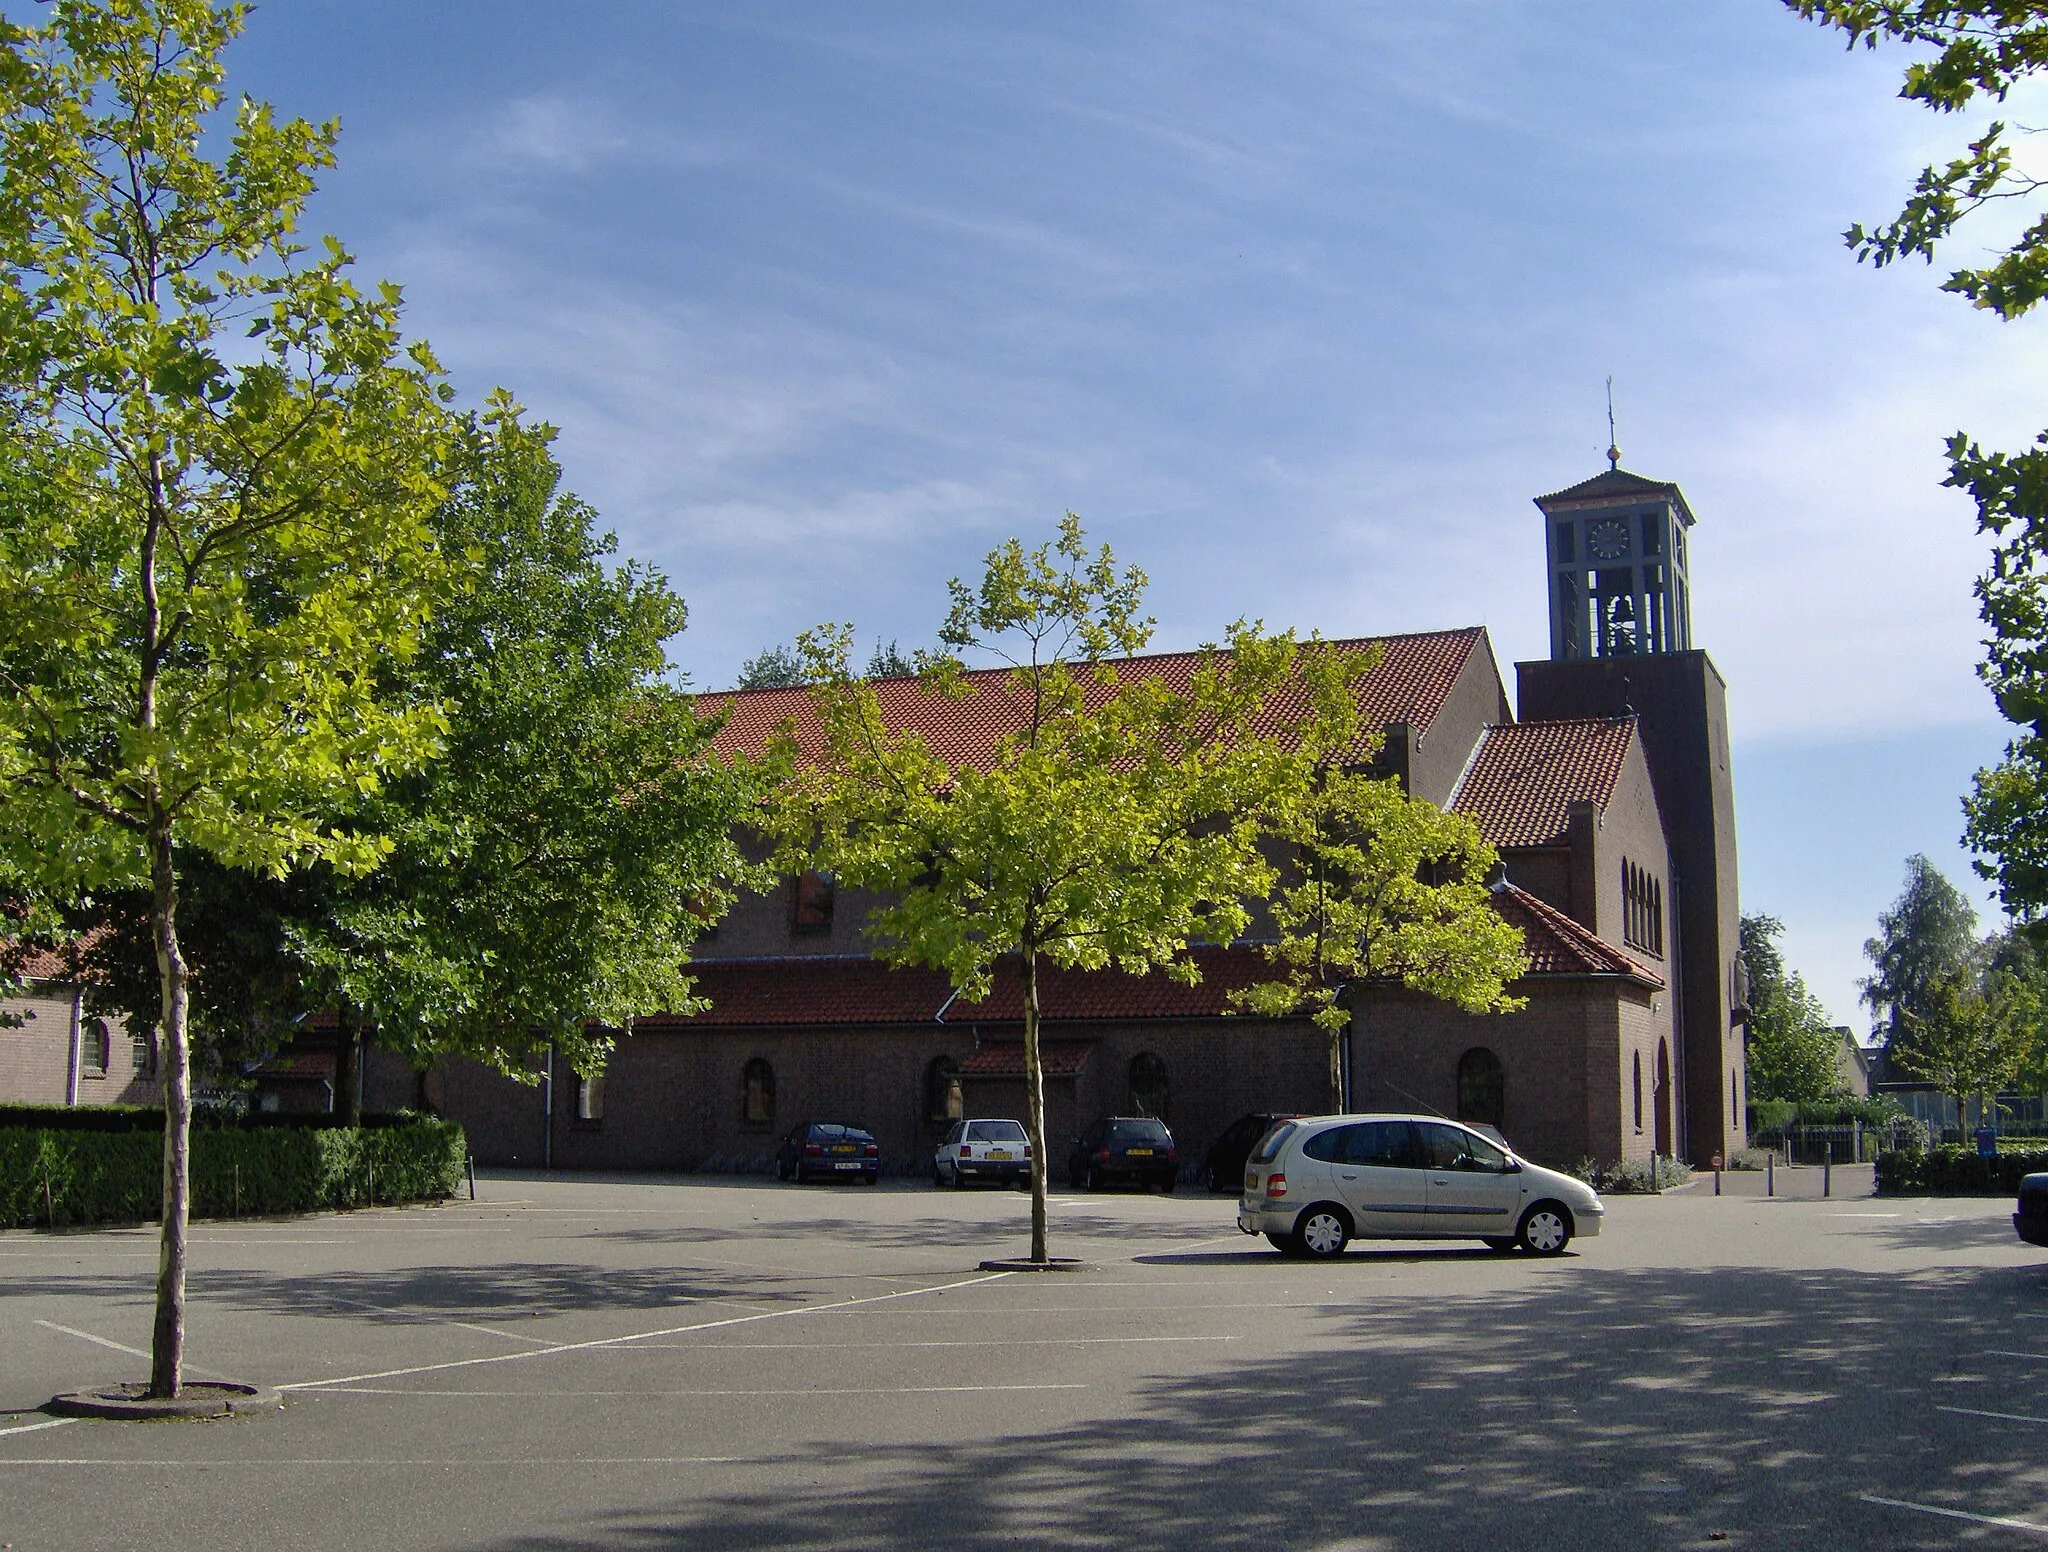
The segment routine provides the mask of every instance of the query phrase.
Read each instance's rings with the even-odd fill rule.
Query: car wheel
[[[932,1183],[935,1188],[943,1188],[946,1183],[944,1175],[939,1165],[935,1161],[932,1168]]]
[[[964,1189],[965,1180],[957,1160],[951,1167],[951,1173],[950,1184],[952,1189],[957,1190]]]
[[[1085,1182],[1085,1189],[1093,1194],[1102,1190],[1102,1178],[1098,1170],[1091,1166],[1086,1173]]]
[[[1519,1224],[1516,1241],[1526,1250],[1535,1255],[1554,1256],[1563,1253],[1572,1235],[1572,1223],[1568,1210],[1556,1202],[1538,1202],[1526,1211]]]
[[[1518,1241],[1513,1237],[1490,1236],[1482,1239],[1488,1249],[1498,1254],[1510,1253],[1516,1248]]]
[[[1173,1176],[1166,1176],[1159,1182],[1161,1193],[1169,1195],[1174,1193],[1176,1182]]]
[[[1268,1231],[1265,1236],[1274,1248],[1284,1255],[1290,1255],[1295,1252],[1291,1235]]]
[[[1318,1259],[1332,1258],[1343,1253],[1351,1236],[1351,1224],[1341,1209],[1329,1204],[1317,1204],[1305,1210],[1297,1224],[1293,1238],[1300,1251]]]
[[[790,1179],[796,1184],[801,1186],[804,1182],[804,1174],[801,1163],[793,1165]]]

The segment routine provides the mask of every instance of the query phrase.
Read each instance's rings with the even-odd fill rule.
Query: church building
[[[1694,517],[1678,487],[1621,471],[1617,466],[1539,500],[1550,604],[1551,657],[1516,665],[1513,703],[1483,626],[1376,638],[1382,656],[1358,692],[1368,724],[1384,730],[1381,765],[1414,795],[1470,817],[1504,859],[1493,905],[1523,932],[1530,970],[1511,990],[1528,1004],[1515,1014],[1475,1015],[1391,986],[1359,995],[1348,1045],[1350,1108],[1431,1111],[1495,1125],[1528,1157],[1554,1165],[1679,1155],[1703,1166],[1743,1146],[1745,1093],[1734,816],[1723,679],[1692,639],[1686,553]],[[1024,1115],[1021,986],[1001,976],[989,998],[969,1005],[937,972],[891,968],[870,957],[862,928],[870,901],[811,873],[744,900],[700,944],[694,968],[710,1009],[687,1018],[649,1010],[597,1081],[560,1071],[532,1089],[458,1062],[432,1075],[426,1092],[468,1129],[479,1161],[567,1168],[764,1169],[779,1136],[798,1120],[838,1118],[873,1129],[888,1161],[915,1171],[954,1117]],[[1246,1112],[1322,1112],[1332,1107],[1326,1037],[1305,1019],[1262,1019],[1227,1012],[1230,991],[1270,974],[1256,943],[1196,950],[1201,982],[1053,970],[1043,976],[1044,1069],[1049,1147],[1103,1115],[1149,1113],[1166,1119],[1187,1162]],[[876,690],[891,724],[919,727],[946,758],[964,762],[995,736],[972,704],[928,697],[913,680],[883,680]],[[805,690],[729,692],[723,747],[753,752],[782,719],[809,715]],[[415,1078],[373,1064],[370,1103],[412,1101]],[[1182,676],[1195,653],[1135,658],[1120,671]]]

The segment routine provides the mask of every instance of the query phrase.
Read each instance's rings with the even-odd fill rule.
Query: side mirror
[[[1522,1172],[1522,1164],[1517,1160],[1510,1158],[1506,1164],[1503,1171],[1505,1173],[1513,1174]]]

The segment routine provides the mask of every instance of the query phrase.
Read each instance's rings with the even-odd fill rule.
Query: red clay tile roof
[[[712,999],[711,1009],[690,1019],[663,1014],[636,1019],[636,1028],[816,1025],[898,1025],[936,1022],[943,1008],[945,1024],[1022,1023],[1023,1012],[1021,974],[1014,962],[999,966],[992,996],[978,1004],[955,998],[943,973],[919,967],[893,968],[865,957],[699,961],[691,966],[698,992]],[[1204,978],[1190,988],[1159,974],[1136,976],[1117,971],[1083,972],[1040,967],[1040,998],[1044,1017],[1050,1022],[1221,1016],[1231,991],[1269,977],[1271,970],[1257,949],[1237,948],[1197,948],[1191,953]]]
[[[1474,819],[1488,843],[1500,849],[1561,843],[1566,833],[1568,804],[1586,799],[1604,807],[1611,798],[1636,728],[1633,717],[1545,721],[1490,725],[1451,801],[1451,810]]]
[[[982,1046],[960,1063],[959,1072],[962,1077],[1023,1079],[1027,1074],[1022,1042],[1006,1042]],[[1045,1078],[1070,1078],[1078,1075],[1093,1047],[1086,1043],[1043,1041],[1040,1045],[1041,1067]]]
[[[1474,651],[1487,650],[1484,627],[1336,642],[1351,649],[1377,644],[1383,660],[1359,684],[1360,707],[1365,727],[1376,735],[1388,722],[1405,721],[1419,733],[1428,730]],[[956,701],[932,695],[914,678],[883,679],[875,684],[883,716],[892,728],[920,730],[935,754],[952,766],[988,766],[999,738],[1022,723],[1026,703],[1011,690],[1004,668],[968,672],[972,693]],[[815,725],[808,690],[798,688],[723,692],[701,698],[701,710],[731,709],[714,747],[726,754],[759,754],[780,722],[794,718],[804,748],[814,747]],[[1113,665],[1120,674],[1157,676],[1180,688],[1204,659],[1199,651],[1123,659]],[[1291,717],[1293,709],[1277,696],[1271,720],[1276,727]]]
[[[1666,984],[1663,978],[1538,897],[1511,884],[1502,883],[1493,890],[1493,906],[1510,923],[1522,929],[1531,975],[1622,975],[1662,988]]]

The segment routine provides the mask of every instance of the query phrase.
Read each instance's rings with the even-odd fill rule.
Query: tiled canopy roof
[[[1690,526],[1696,521],[1676,483],[1652,480],[1614,467],[1562,490],[1535,498],[1535,504],[1544,509],[1593,505],[1639,497],[1661,496],[1675,501],[1686,525]]]
[[[960,1064],[961,1077],[1022,1079],[1028,1075],[1021,1041],[981,1046]],[[1041,1069],[1045,1078],[1070,1078],[1078,1075],[1093,1047],[1086,1043],[1043,1041],[1040,1045]]]
[[[1499,849],[1560,843],[1566,835],[1568,804],[1587,799],[1603,807],[1610,800],[1636,729],[1633,717],[1544,721],[1490,725],[1451,801],[1451,809],[1477,822],[1487,842]]]
[[[1522,929],[1532,975],[1622,975],[1662,988],[1666,983],[1662,977],[1601,938],[1573,918],[1519,887],[1503,883],[1493,890],[1493,906],[1510,923]]]
[[[952,766],[987,767],[1000,738],[1023,724],[1027,702],[1012,689],[1006,669],[987,669],[964,675],[971,693],[956,701],[931,694],[914,678],[884,679],[875,686],[882,713],[891,728],[920,731],[936,755]],[[1483,626],[1449,631],[1350,640],[1333,644],[1353,649],[1378,645],[1383,659],[1358,685],[1364,727],[1376,735],[1388,722],[1405,721],[1421,733],[1431,725],[1474,651],[1485,650]],[[808,690],[798,688],[725,692],[701,698],[702,710],[731,709],[729,717],[715,745],[727,754],[759,754],[778,724],[794,718],[802,745],[815,748],[816,726]],[[1156,677],[1179,689],[1205,660],[1199,651],[1118,660],[1113,666],[1119,675]],[[1269,720],[1275,728],[1290,720],[1299,708],[1276,696]]]

